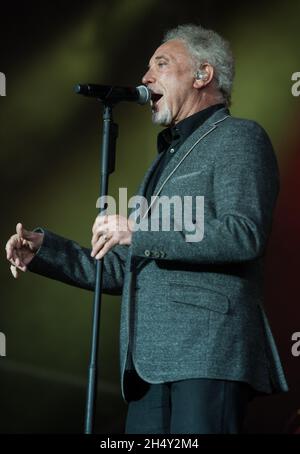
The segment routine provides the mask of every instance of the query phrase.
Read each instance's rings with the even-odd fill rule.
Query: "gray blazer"
[[[120,337],[120,364],[123,395],[126,400],[123,386],[125,369],[130,367],[131,357],[137,371],[144,380],[154,383],[201,377],[242,381],[247,383],[260,392],[269,393],[289,390],[263,305],[263,260],[271,228],[273,212],[279,189],[278,167],[273,149],[267,134],[256,122],[232,117],[226,108],[217,111],[184,142],[162,172],[154,193],[163,196],[204,196],[204,238],[198,242],[186,242],[183,231],[150,231],[138,230],[134,232],[131,246],[117,246],[104,257],[104,292],[111,294],[122,294]],[[95,259],[90,258],[90,250],[45,229],[44,242],[28,268],[33,272],[93,291],[95,283]],[[152,171],[161,158],[159,154],[146,173],[137,193],[143,195]]]

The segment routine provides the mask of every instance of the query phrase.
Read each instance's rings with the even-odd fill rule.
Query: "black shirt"
[[[147,186],[145,195],[149,206],[151,201],[151,197],[154,193],[155,187],[162,172],[172,157],[187,138],[212,115],[216,111],[225,106],[222,102],[208,107],[184,119],[176,124],[175,126],[166,128],[158,134],[157,141],[157,145],[158,153],[163,153],[163,155],[151,176]]]

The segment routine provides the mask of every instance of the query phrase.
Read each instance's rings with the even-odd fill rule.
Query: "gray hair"
[[[163,38],[163,43],[172,39],[180,40],[185,44],[191,55],[193,61],[198,68],[205,63],[209,63],[214,67],[215,73],[214,78],[225,102],[229,106],[231,102],[231,93],[235,70],[234,65],[234,59],[228,42],[216,32],[212,30],[206,29],[199,25],[188,24],[179,26],[166,32]]]

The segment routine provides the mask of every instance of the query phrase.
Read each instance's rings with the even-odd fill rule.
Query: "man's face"
[[[163,44],[156,50],[149,63],[149,68],[142,80],[152,92],[151,109],[152,107],[152,119],[155,124],[159,124],[167,126],[175,124],[185,118],[189,115],[198,91],[193,85],[195,78],[194,73],[195,68],[190,55],[184,44],[178,40],[170,40]]]

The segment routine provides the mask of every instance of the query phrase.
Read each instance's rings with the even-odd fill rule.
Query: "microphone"
[[[95,97],[103,102],[110,103],[116,103],[121,101],[125,101],[136,102],[142,105],[150,101],[151,97],[150,90],[146,86],[142,85],[135,87],[124,87],[104,85],[90,84],[78,84],[74,86],[74,91],[78,94],[80,94],[91,97]]]

